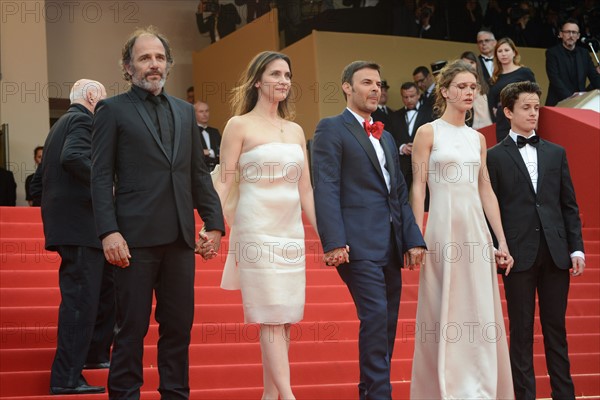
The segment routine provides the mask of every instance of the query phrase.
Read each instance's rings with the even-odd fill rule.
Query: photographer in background
[[[241,19],[236,7],[234,4],[226,4],[220,5],[217,0],[200,0],[198,6],[196,14],[196,20],[199,32],[202,34],[209,32],[212,44],[217,41],[236,30],[236,25],[241,24]]]
[[[444,14],[439,8],[435,0],[423,0],[419,2],[418,6],[415,10],[415,19],[412,29],[411,36],[422,38],[443,40],[447,38],[447,29]]]

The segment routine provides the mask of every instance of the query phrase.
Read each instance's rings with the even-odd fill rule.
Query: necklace
[[[283,124],[284,120],[282,117],[280,120],[280,125],[278,126],[270,120],[265,117],[258,114],[256,114],[256,116],[266,121],[270,124],[276,128],[280,131],[280,135],[284,133]]]

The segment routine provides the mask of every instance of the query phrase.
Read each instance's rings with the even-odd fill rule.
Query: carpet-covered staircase
[[[48,395],[50,368],[56,344],[56,325],[60,295],[58,287],[58,254],[44,251],[42,226],[39,208],[0,208],[0,398],[10,400],[74,398]],[[358,323],[350,296],[335,270],[324,266],[321,261],[322,250],[313,229],[307,226],[307,301],[304,321],[294,326],[291,331],[292,341],[290,352],[292,384],[298,399],[357,399],[356,383],[358,379],[357,342]],[[190,381],[193,399],[260,399],[262,377],[257,325],[244,325],[239,292],[226,291],[219,288],[221,272],[227,249],[226,242],[218,258],[207,262],[196,256],[196,311],[190,351]],[[583,276],[572,280],[567,318],[567,326],[573,376],[578,397],[600,399],[600,228],[584,228],[587,268]],[[404,271],[400,317],[392,374],[395,399],[408,399],[414,338],[418,275],[417,271]],[[143,399],[159,399],[156,357],[157,325],[154,320],[145,341]],[[549,397],[550,391],[543,353],[541,330],[536,321],[535,362],[539,398]],[[106,385],[107,370],[83,371],[90,384]],[[75,396],[81,400],[107,398],[106,394]]]

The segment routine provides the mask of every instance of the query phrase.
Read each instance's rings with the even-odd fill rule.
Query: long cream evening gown
[[[425,264],[420,271],[415,343],[411,385],[411,399],[514,399],[509,356],[491,237],[486,221],[478,190],[478,179],[480,167],[480,140],[477,132],[466,126],[457,127],[439,119],[432,122],[434,137],[429,163],[428,185],[430,192],[430,205],[425,237],[428,248]]]

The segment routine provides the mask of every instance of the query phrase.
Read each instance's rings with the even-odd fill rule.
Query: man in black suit
[[[105,263],[100,241],[95,234],[95,230],[90,188],[91,152],[91,134],[93,113],[97,103],[107,95],[104,87],[96,81],[82,79],[75,83],[70,94],[71,104],[67,112],[52,127],[45,142],[43,159],[35,174],[41,180],[41,211],[43,222],[46,249],[58,252],[61,257],[59,273],[59,283],[62,301],[59,308],[57,342],[57,347],[51,372],[50,389],[51,394],[104,393],[104,387],[89,386],[81,374],[85,363],[93,364],[93,368],[107,368],[114,327],[114,295],[112,272]]]
[[[31,194],[30,189],[31,183],[35,173],[35,170],[34,173],[27,176],[25,182],[26,200],[30,206],[38,206],[41,204],[34,204],[34,199]],[[36,146],[34,150],[34,160],[36,171],[41,163],[43,154],[43,146]]]
[[[404,82],[401,87],[401,96],[405,107],[392,113],[390,118],[391,124],[389,130],[395,140],[400,156],[400,167],[405,179],[409,192],[412,184],[412,145],[417,129],[422,125],[431,121],[431,111],[427,108],[427,104],[420,104],[420,93],[416,85],[412,82]]]
[[[204,159],[206,164],[211,172],[219,162],[221,137],[220,132],[216,128],[208,126],[208,122],[210,117],[210,112],[209,105],[205,102],[199,101],[194,104],[194,107],[197,124],[201,133],[202,142],[202,146],[204,154]]]
[[[198,5],[196,16],[196,20],[199,32],[203,34],[209,32],[212,44],[236,30],[236,25],[241,24],[241,19],[236,7],[234,4],[226,4],[220,5],[216,0],[201,0]]]
[[[189,399],[188,353],[194,314],[195,236],[194,207],[198,210],[204,222],[208,239],[218,251],[224,224],[220,203],[204,161],[200,134],[195,119],[193,106],[185,101],[166,94],[163,87],[173,62],[168,40],[153,28],[136,30],[123,47],[121,62],[124,78],[132,84],[131,90],[101,102],[97,107],[93,130],[92,151],[92,194],[97,234],[101,239],[106,259],[114,266],[117,313],[117,327],[108,380],[109,399],[139,399],[143,378],[142,362],[144,339],[148,329],[154,291],[156,299],[155,317],[159,324],[158,367],[160,378],[159,391],[164,399]]]
[[[388,92],[389,86],[386,80],[381,80],[381,93],[379,103],[377,108],[371,115],[374,121],[379,121],[383,123],[385,127],[388,127],[390,123],[390,117],[393,111],[387,106],[388,96]]]
[[[488,31],[480,31],[477,35],[477,45],[481,54],[478,57],[481,67],[483,74],[482,78],[489,84],[494,68],[494,53],[495,47],[497,42],[493,33]]]
[[[544,338],[545,352],[553,399],[575,399],[567,346],[565,322],[570,276],[577,277],[583,273],[585,266],[580,217],[564,148],[539,138],[534,130],[538,121],[541,91],[536,83],[526,82],[509,83],[500,94],[504,113],[511,122],[511,130],[506,138],[488,151],[488,166],[491,182],[499,203],[503,225],[510,253],[515,259],[514,266],[509,275],[503,275],[505,294],[510,325],[510,352],[513,383],[517,400],[524,399],[536,399],[535,376],[533,365],[534,320],[536,290],[538,294],[540,319]]]
[[[586,49],[576,46],[577,41],[580,37],[580,33],[577,20],[573,19],[569,19],[562,26],[559,35],[562,42],[546,50],[546,70],[549,81],[549,90],[545,105],[552,106],[576,93],[586,90],[586,77],[590,82],[590,86],[595,89],[600,89],[600,74],[597,68],[594,67],[590,56]]]
[[[420,89],[421,93],[420,99],[421,105],[427,106],[427,109],[430,113],[430,120],[434,120],[433,109],[435,102],[435,79],[433,75],[426,66],[418,66],[413,72],[413,80],[416,86]]]

